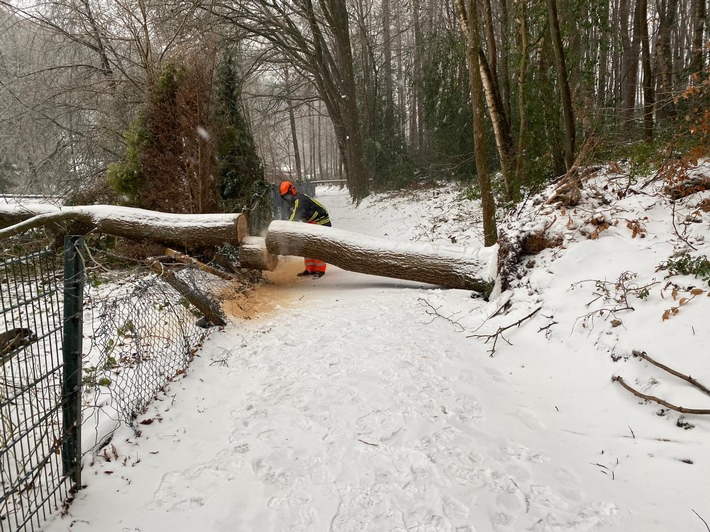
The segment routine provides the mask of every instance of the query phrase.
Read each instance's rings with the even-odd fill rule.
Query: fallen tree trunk
[[[472,290],[488,296],[493,286],[491,269],[495,264],[493,248],[484,248],[472,250],[455,246],[437,246],[433,244],[390,241],[350,232],[340,229],[309,224],[274,220],[269,226],[265,242],[269,252],[279,255],[291,255],[318,259],[349,271],[427,283],[452,288]]]
[[[241,243],[239,249],[239,263],[241,267],[246,268],[261,270],[273,271],[276,267],[278,263],[278,256],[268,252],[264,237],[247,236]]]
[[[0,239],[16,235],[34,228],[65,223],[71,224],[74,234],[85,234],[93,231],[136,240],[146,240],[188,247],[208,247],[221,245],[227,243],[238,245],[246,237],[248,230],[246,217],[242,214],[173,214],[134,208],[108,205],[95,206],[57,207],[45,205],[0,205],[0,223],[13,225],[0,230]]]

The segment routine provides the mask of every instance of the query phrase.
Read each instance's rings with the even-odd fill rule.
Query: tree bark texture
[[[475,163],[481,197],[483,219],[484,245],[491,246],[497,242],[498,236],[495,214],[495,201],[492,190],[492,183],[488,172],[486,130],[484,111],[484,89],[480,69],[480,60],[481,42],[478,24],[479,17],[475,0],[469,0],[467,5],[463,0],[455,0],[456,13],[461,28],[467,40],[467,49],[466,53],[469,78],[473,119],[473,135]]]
[[[0,225],[12,225],[0,231],[0,239],[16,235],[33,228],[62,223],[69,223],[78,234],[85,234],[93,231],[136,240],[149,240],[174,245],[189,247],[211,247],[226,243],[237,245],[247,236],[248,229],[246,216],[242,214],[176,214],[125,207],[113,206],[81,206],[60,208],[44,205],[23,207],[19,209],[12,205],[0,205]]]
[[[653,81],[654,78],[651,63],[651,57],[648,26],[647,20],[648,10],[647,0],[639,0],[639,17],[643,19],[644,23],[640,25],[640,34],[642,54],[642,68],[643,76],[642,80],[643,96],[644,138],[648,141],[652,141],[654,136],[654,119],[655,97]]]
[[[695,9],[693,43],[692,58],[689,67],[690,73],[701,73],[704,67],[704,37],[706,22],[706,0],[695,0]]]
[[[427,283],[451,288],[471,290],[488,295],[492,286],[492,281],[489,276],[489,263],[476,252],[468,252],[466,248],[453,246],[436,246],[432,244],[399,243],[357,234],[339,229],[277,220],[270,224],[265,240],[268,251],[274,254],[310,257],[327,262],[345,270],[368,274]]]

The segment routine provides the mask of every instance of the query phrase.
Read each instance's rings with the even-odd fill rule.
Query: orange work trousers
[[[308,271],[312,273],[320,272],[325,273],[326,269],[326,263],[322,261],[316,259],[308,258],[304,258],[305,268]]]
[[[320,272],[325,273],[326,269],[326,263],[322,261],[316,259],[310,258],[304,258],[305,270],[314,273]],[[314,222],[308,222],[311,223],[316,223]]]

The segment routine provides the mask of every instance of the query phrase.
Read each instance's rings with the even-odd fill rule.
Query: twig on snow
[[[371,446],[375,446],[376,447],[380,445],[374,443],[368,442],[358,438],[358,442],[359,441],[364,444]]]
[[[541,327],[538,329],[538,333],[548,329],[552,326],[557,324],[559,323],[555,321],[551,321],[548,325]]]
[[[708,532],[710,532],[710,527],[706,521],[693,509],[691,507],[691,509],[695,514],[705,525]]]
[[[673,410],[683,413],[690,414],[706,415],[710,414],[710,409],[699,409],[687,408],[675,405],[655,396],[644,394],[625,383],[622,377],[618,376],[613,376],[612,381],[618,383],[627,390],[636,396],[645,400],[653,401]]]
[[[504,327],[499,327],[495,333],[486,335],[487,334],[477,334],[466,336],[469,338],[484,338],[486,339],[485,343],[492,339],[494,340],[489,356],[492,357],[495,352],[495,347],[499,337],[503,339],[507,344],[512,345],[502,334],[505,331],[511,328],[519,326],[526,320],[531,318],[542,309],[542,305],[526,316],[514,323]]]
[[[429,307],[432,311],[426,310],[427,314],[442,318],[451,323],[460,327],[462,331],[466,329],[457,321],[452,320],[451,317],[455,314],[452,314],[448,317],[441,314],[437,311],[442,307],[434,307],[430,302],[423,298],[418,298],[419,302]]]
[[[681,235],[676,225],[675,219],[676,207],[676,202],[674,201],[670,203],[672,203],[672,225],[677,236],[688,246],[693,250],[697,250],[688,240],[688,239]]]
[[[671,374],[690,383],[708,395],[710,395],[710,390],[689,375],[684,375],[663,364],[658,362],[652,358],[644,351],[633,350],[632,352],[633,356],[641,358]]]

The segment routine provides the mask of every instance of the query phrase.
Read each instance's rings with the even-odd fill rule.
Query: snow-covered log
[[[267,250],[264,237],[248,236],[244,238],[239,247],[239,261],[240,267],[261,270],[273,271],[276,267],[278,263],[278,256],[271,253]]]
[[[0,230],[0,239],[16,235],[33,228],[60,223],[69,223],[74,231],[78,230],[82,235],[91,231],[139,240],[145,239],[163,243],[191,247],[197,246],[204,247],[216,246],[226,243],[238,245],[248,233],[247,219],[243,214],[182,214],[166,213],[141,209],[109,205],[62,207],[61,208],[42,204],[34,205],[24,205],[0,204],[0,225],[15,224]]]
[[[367,236],[336,228],[277,220],[270,223],[266,237],[266,247],[272,254],[309,257],[321,260],[349,271],[427,283],[452,288],[472,290],[485,294],[490,292],[493,282],[490,268],[495,268],[495,247],[474,249],[448,245],[442,246],[425,243],[399,242]]]

